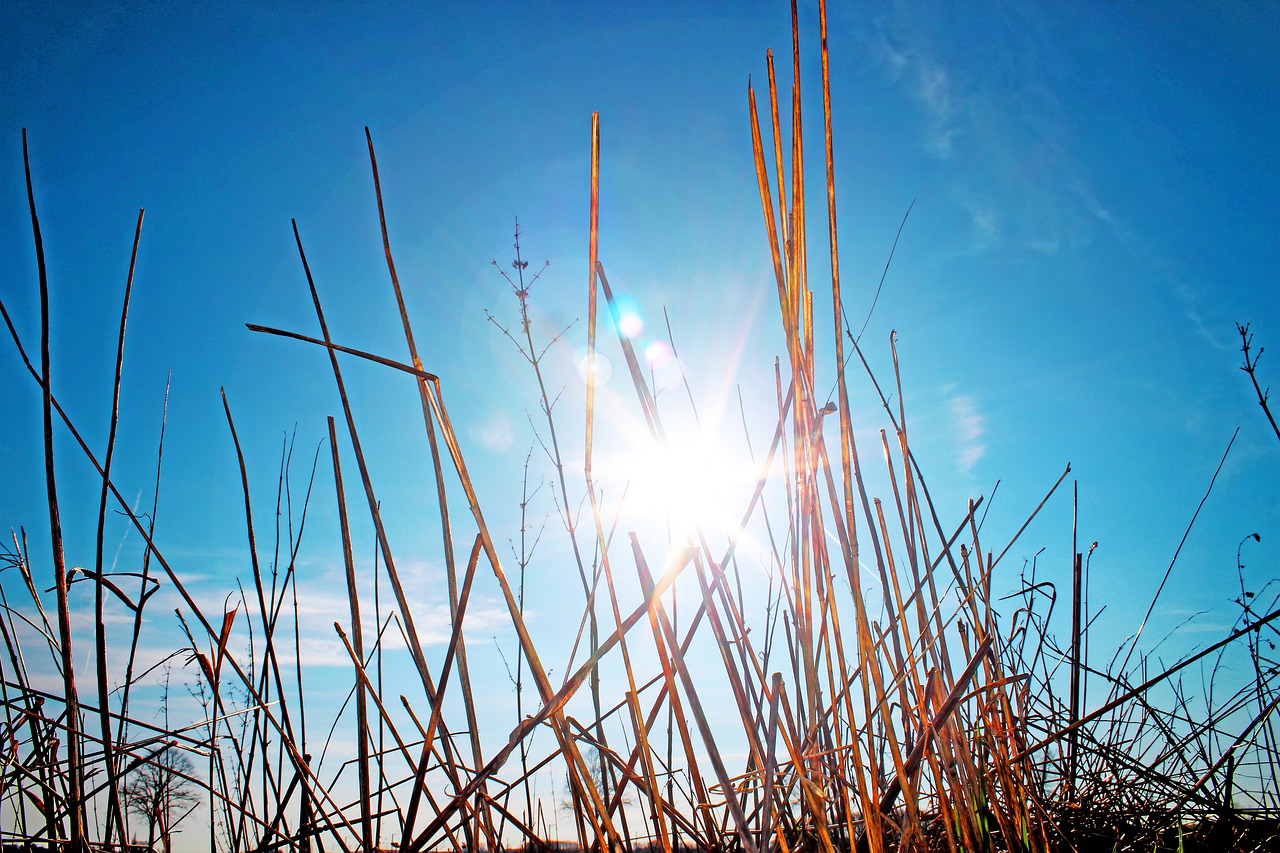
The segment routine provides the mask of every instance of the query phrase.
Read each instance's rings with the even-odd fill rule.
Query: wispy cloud
[[[867,53],[918,112],[918,145],[939,161],[943,192],[968,221],[968,235],[958,252],[1014,264],[1061,252],[1074,252],[1099,239],[1113,242],[1144,272],[1161,284],[1184,319],[1187,331],[1220,353],[1236,350],[1231,325],[1216,310],[1219,287],[1192,272],[1196,265],[1179,260],[1183,247],[1159,240],[1159,233],[1116,209],[1131,190],[1106,177],[1109,167],[1089,145],[1109,117],[1084,111],[1077,87],[1101,85],[1099,68],[1086,62],[1117,44],[1118,33],[1101,20],[1096,31],[1081,28],[1082,19],[1058,5],[995,0],[978,13],[962,5],[920,12],[916,4],[898,3],[877,18],[867,34]],[[1123,142],[1106,153],[1108,160],[1142,157],[1142,151],[1123,149]],[[1122,102],[1089,104],[1090,110],[1121,111]],[[982,26],[983,38],[974,41],[957,35]]]
[[[342,646],[332,625],[336,619],[349,633],[350,607],[344,579],[338,571],[329,571],[314,584],[298,586],[299,654],[304,665],[350,665],[350,657]],[[441,593],[444,588],[443,568],[429,561],[406,558],[397,562],[397,568],[419,640],[424,647],[447,644],[452,634],[452,622],[448,602]],[[497,601],[485,595],[475,595],[468,606],[466,620],[469,635],[502,630],[508,621],[505,608]],[[405,644],[399,631],[393,626],[382,636],[385,649],[405,648]],[[377,628],[368,612],[362,612],[367,649],[372,644]],[[282,651],[282,656],[291,658],[288,651]]]
[[[1005,10],[1003,24],[1024,38],[1018,49],[962,61],[936,45],[944,43],[933,30],[949,23],[915,19],[908,8],[882,20],[870,42],[885,75],[918,105],[925,126],[920,145],[939,160],[954,166],[945,189],[952,201],[969,216],[971,231],[968,251],[974,254],[996,252],[1017,256],[1054,254],[1070,241],[1087,240],[1090,233],[1098,230],[1094,216],[1068,188],[1082,182],[1069,146],[1072,135],[1053,84],[1058,58],[1032,35],[1041,27],[1033,7]]]
[[[1177,264],[1173,263],[1149,243],[1139,231],[1114,215],[1082,181],[1076,180],[1071,188],[1091,216],[1104,226],[1111,235],[1140,267],[1172,283],[1172,290],[1194,334],[1214,349],[1224,353],[1236,351],[1237,344],[1231,335],[1223,331],[1222,325],[1213,323],[1204,316],[1202,290],[1184,278]]]
[[[985,418],[979,411],[974,397],[970,395],[959,395],[948,398],[947,405],[956,446],[956,465],[963,474],[969,474],[986,453],[987,447],[982,440],[985,434]]]
[[[487,450],[497,452],[505,451],[511,446],[514,440],[514,429],[510,418],[505,412],[494,409],[487,417],[471,428],[472,437],[483,447]]]
[[[882,60],[892,79],[906,87],[911,94],[924,108],[931,121],[931,135],[926,146],[937,156],[946,158],[951,155],[956,138],[961,132],[951,77],[942,65],[919,50],[894,41],[885,31],[879,34],[878,47]]]

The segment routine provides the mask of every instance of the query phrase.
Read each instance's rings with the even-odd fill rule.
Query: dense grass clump
[[[253,577],[219,608],[200,603],[165,557],[149,515],[126,502],[110,472],[116,420],[100,460],[49,391],[48,290],[34,192],[27,171],[43,313],[39,364],[34,364],[4,312],[21,360],[42,389],[55,605],[46,608],[42,564],[20,532],[2,554],[7,575],[0,622],[4,749],[0,783],[5,850],[168,849],[179,827],[208,819],[210,850],[423,850],[838,851],[1267,850],[1280,843],[1276,593],[1241,589],[1238,624],[1219,641],[1173,667],[1157,667],[1129,646],[1103,667],[1088,660],[1079,585],[1088,554],[1076,554],[1075,589],[1061,593],[1030,565],[1015,573],[1004,561],[1014,542],[991,545],[980,536],[981,498],[958,507],[936,505],[911,449],[900,376],[876,377],[844,315],[839,267],[824,16],[822,48],[829,268],[811,288],[797,48],[791,113],[781,109],[771,55],[764,118],[751,91],[751,141],[785,351],[777,358],[774,413],[756,432],[755,479],[724,530],[695,518],[672,519],[665,537],[632,525],[625,500],[607,499],[592,464],[601,436],[593,371],[604,346],[625,366],[648,446],[667,447],[674,403],[658,395],[628,337],[601,342],[602,311],[621,317],[598,247],[599,131],[593,118],[582,459],[573,459],[542,358],[561,333],[541,337],[528,309],[533,276],[518,242],[509,281],[518,301],[519,327],[498,326],[526,359],[539,401],[538,439],[552,465],[557,519],[537,532],[522,513],[518,532],[494,531],[487,522],[437,375],[420,360],[387,233],[372,138],[369,153],[390,282],[402,322],[407,355],[393,358],[344,346],[330,326],[296,226],[295,237],[321,336],[251,325],[251,330],[303,342],[328,361],[343,413],[327,422],[332,478],[349,610],[333,623],[352,671],[349,702],[325,725],[328,741],[308,740],[306,674],[299,663],[295,563],[306,513],[305,502],[267,571],[261,567],[248,474],[228,405],[225,412],[240,464]],[[411,377],[422,409],[424,446],[431,460],[451,626],[447,644],[425,643],[393,549],[342,368],[354,358]],[[519,645],[506,667],[517,693],[509,731],[485,729],[473,672],[463,629],[477,576],[491,576]],[[68,430],[102,479],[95,569],[66,570],[52,436]],[[569,659],[546,663],[524,613],[525,572],[542,535],[566,537],[566,612],[581,625]],[[165,669],[134,660],[144,630],[179,631],[172,657],[200,712],[182,720],[140,706],[133,692]],[[138,567],[104,569],[101,532],[107,512],[122,513],[147,545]],[[377,588],[390,587],[391,603],[371,592],[354,554],[376,548]],[[395,639],[410,660],[394,685],[384,683],[384,652]],[[1251,663],[1247,678],[1217,682],[1221,656],[1229,650]],[[73,631],[74,586],[93,596],[93,625]],[[175,616],[146,607],[162,582],[182,599]],[[854,423],[882,418],[877,448],[858,447]],[[1054,608],[1068,607],[1072,628],[1064,642],[1050,628]],[[367,514],[374,542],[353,543],[351,516]],[[762,600],[742,585],[748,569],[771,578]],[[832,328],[815,328],[814,300],[830,297]],[[125,289],[115,378],[117,402],[129,292]],[[76,672],[74,649],[92,648],[95,672]],[[127,614],[129,630],[105,632],[107,612]],[[996,574],[1016,590],[998,615]],[[1268,410],[1242,326],[1246,369]],[[854,373],[869,378],[865,400],[852,393]],[[1044,495],[1054,499],[1070,466]]]

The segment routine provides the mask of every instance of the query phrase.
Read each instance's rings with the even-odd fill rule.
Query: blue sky
[[[22,173],[20,129],[26,127],[52,286],[54,390],[96,447],[105,442],[114,336],[137,208],[146,208],[127,348],[118,482],[148,506],[165,376],[173,371],[159,525],[161,546],[212,602],[247,572],[239,480],[217,389],[225,386],[247,454],[262,524],[269,520],[283,435],[297,431],[294,478],[302,477],[338,403],[324,359],[314,348],[248,333],[245,321],[316,333],[288,221],[296,217],[337,340],[398,358],[404,350],[383,262],[362,128],[370,126],[377,149],[393,249],[426,368],[438,374],[499,540],[512,536],[536,398],[530,373],[484,312],[513,327],[516,301],[489,261],[507,262],[517,215],[527,260],[552,262],[533,292],[537,331],[546,338],[585,314],[590,113],[602,114],[601,258],[615,287],[634,298],[647,341],[663,337],[663,308],[708,428],[728,454],[743,452],[736,388],[756,415],[766,412],[781,336],[751,157],[745,87],[764,88],[766,48],[778,52],[780,78],[790,79],[788,10],[778,3],[503,4],[99,4],[12,3],[0,11],[0,293],[31,348],[39,341],[37,285]],[[1241,371],[1235,322],[1251,322],[1257,343],[1280,352],[1280,157],[1280,11],[1268,4],[982,3],[951,6],[832,4],[830,34],[842,277],[850,322],[861,327],[902,216],[915,201],[862,345],[887,379],[889,330],[897,329],[912,442],[935,496],[957,521],[969,496],[996,494],[983,532],[997,551],[1070,461],[1080,490],[1080,541],[1100,543],[1092,561],[1095,599],[1110,607],[1099,630],[1118,640],[1134,630],[1235,429],[1240,432],[1148,629],[1157,637],[1202,609],[1180,647],[1222,631],[1234,617],[1236,546],[1244,536],[1247,585],[1274,577],[1280,529],[1280,450]],[[421,519],[431,490],[412,384],[353,363],[347,376],[399,554],[428,588],[440,580],[437,535]],[[0,519],[27,528],[41,566],[44,523],[38,394],[8,344],[0,346]],[[1056,582],[1066,583],[1072,507],[1063,491],[1006,557],[1007,583],[1036,551]],[[96,490],[69,442],[58,440],[73,565],[90,563]],[[549,532],[531,622],[558,649],[563,591],[578,584]],[[305,566],[321,583],[339,577],[330,477],[321,461]],[[580,446],[581,387],[572,370],[586,333],[579,322],[551,352],[571,448]],[[477,641],[513,648],[491,583],[478,590]],[[884,424],[866,381],[850,382],[864,453]],[[604,422],[622,448],[635,414],[622,390]],[[807,108],[818,110],[817,55],[810,49],[802,68]],[[810,163],[820,163],[820,110],[807,120]],[[815,47],[817,13],[807,11],[801,49]],[[306,653],[331,660],[334,641],[325,633]],[[424,592],[423,604],[442,626],[441,599]],[[1260,375],[1280,386],[1270,353]],[[751,437],[759,449],[768,420],[756,420]],[[555,512],[544,485],[539,514]],[[551,476],[535,453],[535,481]]]

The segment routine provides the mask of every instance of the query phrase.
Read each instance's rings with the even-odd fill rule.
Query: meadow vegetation
[[[1280,843],[1280,674],[1274,650],[1280,627],[1280,592],[1240,586],[1238,621],[1227,634],[1170,667],[1142,654],[1137,636],[1104,662],[1090,658],[1082,582],[1091,549],[1076,553],[1072,589],[1059,589],[1034,560],[1014,566],[1013,543],[982,538],[983,500],[937,505],[912,452],[895,350],[891,375],[875,375],[845,315],[839,261],[824,18],[821,48],[825,164],[805,165],[798,38],[793,40],[792,86],[781,98],[770,54],[766,92],[748,95],[755,169],[785,351],[776,360],[773,419],[746,431],[763,438],[752,461],[758,477],[727,531],[674,520],[666,542],[631,531],[623,504],[606,502],[593,475],[596,351],[607,346],[622,366],[649,441],[662,448],[675,402],[659,396],[628,336],[597,337],[623,325],[598,244],[599,128],[592,118],[585,423],[563,421],[541,360],[562,331],[539,329],[529,313],[533,276],[519,246],[508,277],[519,308],[517,326],[493,321],[523,356],[538,401],[537,450],[549,460],[557,516],[541,526],[523,516],[515,533],[489,527],[442,389],[449,376],[420,359],[388,236],[373,142],[368,145],[389,279],[402,322],[406,354],[393,356],[349,348],[328,321],[296,224],[294,232],[320,335],[250,326],[327,359],[342,411],[326,425],[333,493],[307,499],[336,501],[349,611],[333,625],[350,660],[351,698],[333,720],[307,722],[307,677],[296,655],[298,620],[294,567],[306,506],[284,540],[261,546],[234,419],[225,413],[240,464],[251,575],[220,609],[196,599],[154,535],[154,513],[138,512],[111,475],[131,273],[120,318],[112,422],[106,449],[91,447],[50,390],[49,287],[29,166],[27,179],[41,299],[41,338],[34,356],[3,311],[21,363],[41,389],[51,542],[34,544],[18,528],[2,554],[0,831],[5,850],[168,850],[185,821],[208,820],[210,851],[549,850],[865,851],[1268,850]],[[421,404],[423,442],[433,467],[446,583],[452,633],[443,645],[423,641],[382,517],[383,504],[365,456],[343,369],[358,360],[410,376]],[[517,696],[509,731],[482,730],[473,681],[464,633],[475,581],[492,575],[518,644],[507,665]],[[574,604],[581,643],[549,669],[525,614],[526,572],[543,537],[566,539],[566,601]],[[101,479],[98,517],[64,522],[98,527],[95,568],[67,571],[54,462],[54,434],[69,434]],[[169,671],[197,696],[201,718],[160,720],[133,692]],[[108,569],[102,555],[104,518],[121,512],[145,547],[138,565]],[[134,666],[140,635],[158,623],[180,630],[168,668]],[[354,554],[371,547],[393,601],[374,604]],[[742,590],[743,561],[761,559],[771,581],[763,608]],[[384,654],[392,643],[406,650],[413,684],[382,685]],[[1245,369],[1270,417],[1248,326],[1240,328]],[[346,732],[352,755],[306,739],[306,728]],[[824,209],[809,217],[805,178],[825,173]],[[147,608],[160,584],[182,597],[176,615]],[[1067,495],[1068,466],[1024,520]],[[367,514],[376,541],[354,543],[348,514]],[[817,221],[830,259],[811,258],[807,226]],[[1248,677],[1217,678],[1226,654],[1248,663]],[[73,631],[72,610],[92,600],[91,629]],[[814,301],[830,299],[833,327],[816,328]],[[564,459],[568,432],[585,435],[581,460]],[[108,672],[108,643],[124,646],[124,667]],[[106,632],[107,613],[126,616],[130,630]],[[748,554],[740,546],[748,530],[766,547]],[[564,780],[554,796],[533,781]]]

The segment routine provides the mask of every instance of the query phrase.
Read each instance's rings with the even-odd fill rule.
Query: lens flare
[[[666,342],[660,341],[654,341],[646,346],[644,353],[645,360],[650,367],[657,368],[664,366],[672,359],[674,354],[672,349]]]
[[[620,314],[618,325],[619,332],[624,336],[630,339],[634,339],[638,337],[642,334],[644,326],[643,321],[637,313],[631,312]]]
[[[580,378],[585,383],[592,383],[591,367],[594,362],[594,385],[602,385],[608,381],[612,372],[612,366],[610,360],[601,353],[595,353],[593,357],[585,354],[578,358],[577,363]]]
[[[639,337],[643,333],[644,323],[641,314],[641,308],[637,299],[627,294],[619,294],[614,298],[613,309],[616,313],[610,312],[610,320],[616,319],[615,329],[620,335],[633,340]]]

